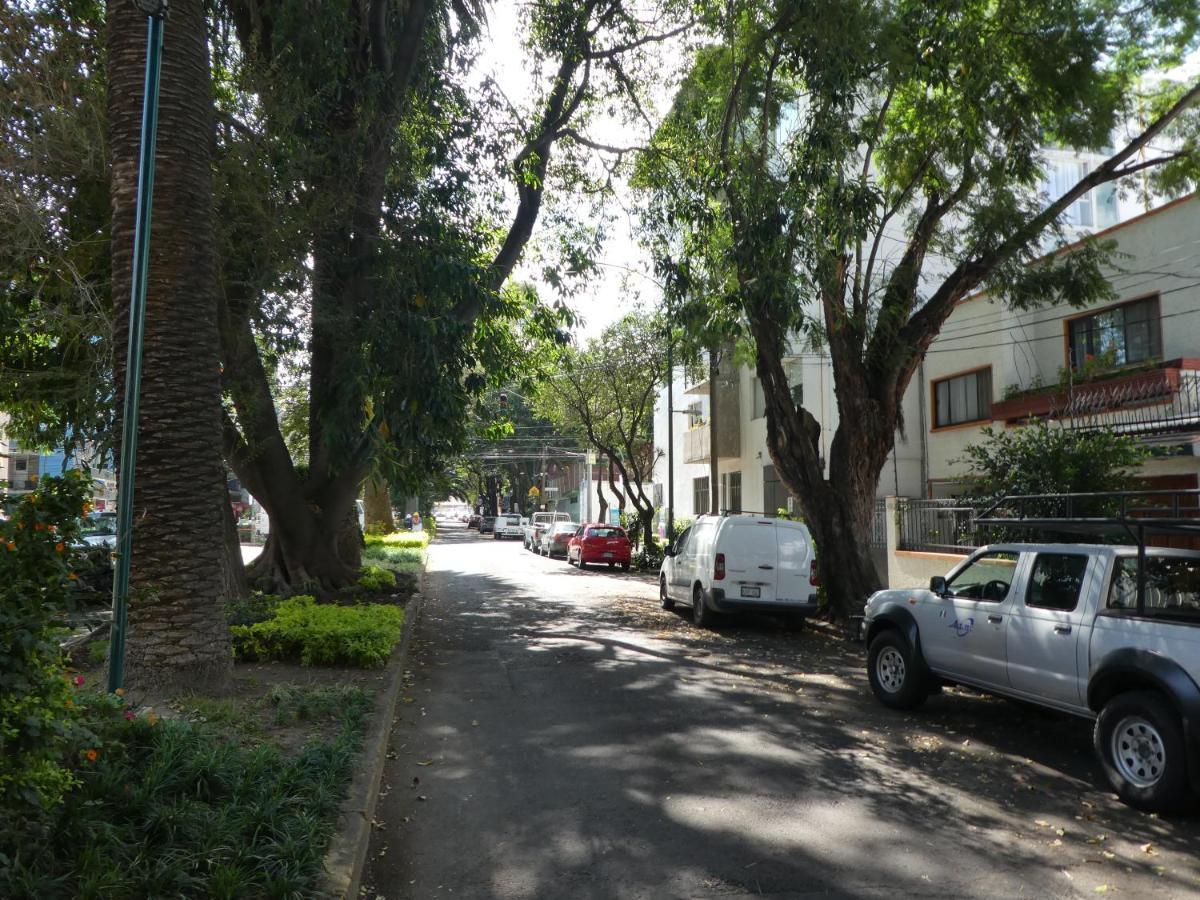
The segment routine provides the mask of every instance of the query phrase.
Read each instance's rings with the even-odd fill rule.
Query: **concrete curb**
[[[319,895],[344,900],[356,900],[366,860],[388,747],[413,633],[423,612],[425,575],[422,570],[418,591],[414,593],[406,607],[403,633],[382,675],[383,687],[376,699],[346,799],[340,807],[335,831],[324,858],[324,874],[318,886]]]

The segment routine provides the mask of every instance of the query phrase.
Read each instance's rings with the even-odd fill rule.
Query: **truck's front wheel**
[[[915,708],[923,703],[928,693],[928,679],[915,652],[906,639],[895,629],[887,629],[873,639],[868,650],[868,675],[872,691],[880,702],[893,709],[908,710]]]
[[[1122,800],[1132,806],[1150,812],[1167,812],[1181,808],[1188,800],[1184,738],[1178,717],[1164,697],[1154,691],[1135,691],[1116,695],[1105,705],[1097,719],[1094,732],[1094,745],[1107,780]]]

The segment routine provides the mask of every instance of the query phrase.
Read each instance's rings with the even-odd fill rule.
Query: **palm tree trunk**
[[[213,135],[211,82],[203,6],[200,0],[175,0],[165,28],[137,461],[126,681],[130,689],[223,691],[232,673],[229,632],[223,610],[240,557],[233,561],[225,527],[229,504],[221,455],[221,406],[210,164]],[[107,15],[113,271],[117,396],[124,390],[147,22],[127,0],[107,0]]]

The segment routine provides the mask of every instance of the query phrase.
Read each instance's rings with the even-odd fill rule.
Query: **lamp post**
[[[133,0],[134,5],[148,17],[147,44],[143,109],[140,144],[127,358],[118,482],[116,554],[113,588],[113,610],[107,688],[111,693],[122,687],[127,629],[135,475],[143,341],[148,270],[155,153],[164,22],[168,6],[167,0]]]

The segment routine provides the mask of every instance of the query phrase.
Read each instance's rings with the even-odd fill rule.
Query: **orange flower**
[[[65,544],[62,542],[58,542],[55,546],[56,552],[60,553],[64,552],[65,548]]]
[[[16,546],[15,541],[8,541],[6,546],[9,551],[16,551]]]
[[[73,572],[69,572],[67,576],[69,580],[74,581],[78,578],[77,574]]]
[[[149,725],[153,726],[158,722],[158,717],[153,711],[149,711],[146,715],[146,720]]]
[[[89,762],[94,762],[98,757],[98,751],[94,749],[90,749],[86,751],[85,756]]]
[[[73,708],[74,704],[72,699],[68,698],[65,702],[65,706],[69,709]]]
[[[117,697],[123,697],[126,691],[122,688],[117,688],[114,692]]]
[[[35,531],[41,531],[45,529],[45,525],[40,522],[36,522],[34,528],[35,526]]]

